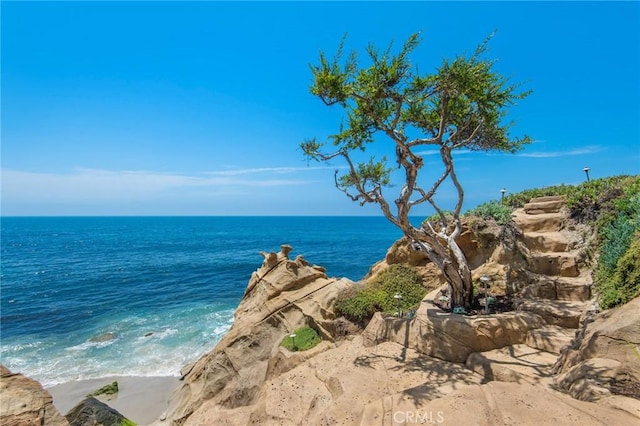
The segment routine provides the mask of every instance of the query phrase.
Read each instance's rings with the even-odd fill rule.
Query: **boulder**
[[[116,339],[117,337],[115,333],[109,332],[104,333],[93,337],[89,340],[89,342],[96,343],[101,343],[111,341]]]
[[[117,411],[104,403],[92,397],[88,397],[69,411],[66,416],[70,426],[105,426],[134,424]]]
[[[456,241],[468,260],[470,269],[474,270],[486,267],[487,262],[493,264],[493,268],[499,271],[498,276],[503,282],[505,265],[511,260],[511,253],[503,247],[503,238],[500,227],[494,222],[475,217],[470,220],[466,218],[462,224],[462,232]],[[424,285],[428,289],[434,289],[446,283],[441,271],[432,263],[424,252],[413,249],[411,242],[407,237],[403,237],[393,243],[387,252],[385,258],[371,267],[366,277],[367,281],[372,279],[389,266],[395,264],[402,264],[414,267],[423,278]]]
[[[60,414],[53,404],[53,399],[50,393],[42,387],[40,383],[21,374],[12,372],[4,366],[0,364],[0,424],[6,426],[45,425],[49,426],[68,425],[68,421]]]
[[[625,405],[634,405],[640,418],[640,296],[624,305],[604,312],[585,316],[573,344],[563,350],[553,370],[558,374],[555,380],[557,386],[566,391],[576,398],[589,401],[608,399],[613,395],[621,396],[614,400],[630,399]],[[632,400],[628,397],[637,398]]]
[[[300,255],[294,260],[289,259],[290,246],[284,244],[280,253],[261,253],[264,258],[262,266],[252,274],[244,295],[236,311],[233,326],[212,351],[201,358],[186,372],[182,384],[172,398],[168,409],[164,417],[174,424],[181,424],[203,405],[219,407],[216,409],[233,411],[237,408],[252,405],[257,400],[259,392],[268,376],[293,368],[297,362],[304,362],[305,356],[296,356],[288,358],[277,357],[282,339],[294,330],[303,326],[313,327],[325,341],[334,341],[334,327],[336,316],[332,309],[336,296],[354,283],[345,279],[328,278],[324,269],[310,264]],[[328,347],[323,345],[313,353]]]

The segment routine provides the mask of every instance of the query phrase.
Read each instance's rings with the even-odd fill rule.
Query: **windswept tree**
[[[444,60],[434,73],[422,75],[411,64],[409,56],[420,43],[419,34],[413,34],[396,54],[392,54],[392,44],[383,53],[372,46],[367,47],[368,61],[366,66],[359,65],[355,51],[343,58],[344,37],[332,61],[321,52],[318,65],[311,65],[314,80],[309,90],[328,106],[337,105],[345,111],[338,133],[328,136],[328,143],[310,139],[300,145],[308,158],[324,162],[343,160],[347,166],[335,172],[335,185],[352,200],[361,204],[377,204],[386,218],[399,228],[412,242],[414,249],[423,251],[442,272],[449,284],[451,306],[469,308],[473,299],[471,271],[465,256],[456,241],[461,232],[460,214],[465,193],[455,171],[453,156],[454,150],[499,151],[514,153],[531,140],[527,137],[511,138],[508,132],[510,125],[503,121],[509,107],[529,94],[518,90],[518,86],[509,84],[506,78],[493,70],[494,61],[483,58],[490,36],[469,56],[459,56],[452,60]],[[383,138],[393,142],[388,156],[395,155],[396,166],[404,175],[404,184],[391,186],[391,174],[394,168],[388,166],[386,157],[357,161],[371,143],[381,143]],[[442,165],[437,168],[434,182],[422,182],[419,175],[426,165],[419,151],[431,145],[439,150]],[[409,217],[412,207],[429,202],[439,220],[415,226],[410,223]],[[446,181],[457,191],[457,200],[452,212],[445,212],[433,198]]]

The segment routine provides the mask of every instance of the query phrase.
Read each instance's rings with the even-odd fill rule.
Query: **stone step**
[[[558,278],[555,283],[556,287],[557,300],[566,301],[584,302],[588,301],[591,297],[592,280],[590,276],[586,277],[578,276],[580,277],[566,277]]]
[[[532,274],[530,278],[530,282],[519,292],[518,296],[524,298],[536,298],[556,300],[583,302],[588,301],[591,297],[591,293],[592,281],[590,276],[586,275],[575,277],[554,277],[543,275],[536,275]]]
[[[569,252],[558,252],[538,253],[532,252],[528,258],[528,271],[538,274],[551,276],[572,277],[576,277],[580,275],[576,262],[576,254]]]
[[[529,232],[523,234],[523,239],[526,246],[533,252],[562,252],[566,251],[569,243],[564,233],[556,231],[548,231],[546,232]]]
[[[560,212],[565,203],[565,199],[555,199],[539,201],[535,199],[524,205],[524,210],[527,214],[534,215],[542,214],[547,213],[556,213]]]
[[[518,344],[486,352],[472,353],[467,359],[465,364],[468,368],[484,377],[488,381],[515,382],[527,382],[538,385],[545,377],[550,377],[552,367],[556,361],[557,356],[548,352],[533,348],[525,344]]]
[[[558,213],[547,213],[534,215],[530,215],[525,212],[524,209],[515,209],[511,216],[515,224],[523,233],[536,232],[556,232],[561,230],[565,219],[565,215]]]
[[[516,299],[513,306],[520,311],[528,311],[540,315],[548,324],[568,328],[578,328],[581,316],[588,306],[588,302],[563,301],[535,298],[528,298],[524,299]]]
[[[575,334],[575,330],[556,326],[550,326],[542,328],[531,330],[527,333],[526,342],[527,345],[535,349],[539,349],[551,353],[559,355],[562,349],[572,344]]]
[[[556,195],[554,196],[547,196],[535,197],[531,199],[530,198],[530,203],[544,202],[551,201],[565,201],[566,197],[562,195]]]

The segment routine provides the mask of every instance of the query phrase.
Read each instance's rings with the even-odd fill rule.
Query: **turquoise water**
[[[210,350],[231,325],[234,311],[252,274],[263,263],[258,251],[278,251],[282,243],[293,245],[292,258],[301,253],[310,262],[326,267],[328,276],[361,279],[373,263],[383,258],[388,248],[400,235],[399,231],[381,217],[120,217],[2,218],[0,320],[2,364],[40,381],[46,386],[71,380],[119,375],[145,376],[158,375],[177,375],[181,367]],[[117,338],[104,342],[91,342],[92,337],[112,332]]]

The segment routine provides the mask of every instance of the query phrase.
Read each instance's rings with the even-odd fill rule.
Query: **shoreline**
[[[89,394],[114,381],[118,382],[119,391],[117,395],[98,397],[98,399],[116,410],[129,419],[142,426],[151,424],[155,421],[164,413],[168,406],[169,399],[180,383],[180,377],[176,376],[112,376],[103,378],[72,381],[45,388],[53,397],[53,404],[63,416],[84,399]]]

